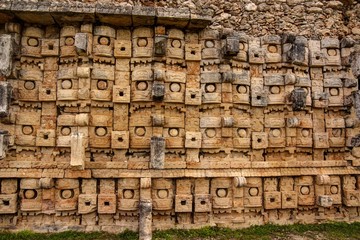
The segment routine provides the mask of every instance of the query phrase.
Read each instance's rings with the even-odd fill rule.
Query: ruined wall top
[[[156,19],[169,18],[183,26],[193,22],[193,26],[204,27],[212,21],[209,28],[226,31],[241,31],[253,36],[261,36],[269,34],[280,34],[284,32],[292,32],[312,39],[327,36],[342,36],[350,35],[356,40],[360,40],[360,4],[358,0],[345,0],[339,1],[317,0],[229,0],[151,0],[84,0],[80,1],[20,0],[16,1],[8,0],[1,0],[0,5],[0,22],[3,23],[12,19],[17,18],[34,23],[46,24],[87,21],[92,22],[99,20],[105,23],[120,25],[154,24]],[[119,16],[115,19],[111,19],[114,14]]]

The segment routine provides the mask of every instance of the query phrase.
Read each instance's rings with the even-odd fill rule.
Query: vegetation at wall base
[[[269,224],[261,226],[253,226],[249,228],[241,229],[234,229],[214,227],[207,227],[199,229],[188,230],[180,229],[173,229],[161,231],[154,231],[153,235],[153,239],[175,240],[206,240],[204,239],[219,240],[235,239],[250,240],[256,239],[265,240],[296,239],[298,240],[303,239],[307,240],[314,239],[332,239],[336,240],[347,239],[360,239],[360,222],[353,223],[331,222],[333,223],[313,224],[275,225]],[[37,233],[30,231],[11,232],[3,231],[0,234],[0,240],[104,240],[134,240],[138,239],[138,233],[130,231],[125,231],[119,234],[114,234],[102,232],[94,232],[86,233],[73,231],[69,231],[58,233]]]

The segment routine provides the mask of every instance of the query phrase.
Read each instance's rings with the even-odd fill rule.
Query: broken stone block
[[[154,50],[155,56],[164,56],[166,55],[167,41],[167,36],[165,35],[156,35],[155,38],[155,43]]]
[[[305,90],[302,88],[299,88],[295,89],[291,92],[290,99],[292,102],[292,107],[294,111],[299,111],[305,108],[306,106],[306,98],[307,94]]]
[[[165,81],[166,77],[166,74],[164,70],[160,69],[154,69],[154,81],[162,82]]]
[[[12,58],[13,46],[12,42],[13,42],[12,38],[10,34],[2,34],[0,37],[0,74],[4,76],[9,76],[12,70]]]
[[[300,124],[300,120],[296,117],[290,117],[292,118],[288,118],[286,121],[286,123],[287,127],[294,128],[299,126]]]
[[[325,195],[321,195],[317,197],[317,204],[322,207],[331,207],[333,203],[333,201],[332,197]]]
[[[350,143],[352,147],[360,147],[360,134],[356,135],[356,136],[351,138],[351,143]]]
[[[165,87],[163,83],[159,82],[154,82],[153,86],[152,87],[152,95],[154,99],[155,100],[160,101],[164,98],[165,92]]]
[[[222,117],[222,127],[233,127],[234,123],[234,118],[231,116],[225,116],[227,117]]]
[[[233,36],[227,36],[226,39],[226,54],[229,55],[236,55],[238,54],[240,50],[239,37]]]
[[[158,169],[162,169],[164,168],[165,154],[165,139],[162,137],[157,137],[155,136],[151,138],[151,146],[150,150],[151,154],[150,159],[151,168]]]
[[[354,106],[356,115],[359,120],[360,118],[360,91],[356,91],[354,94],[353,105]],[[360,62],[358,63],[360,64]],[[358,66],[360,67],[360,65]],[[360,55],[359,56],[360,58]],[[360,75],[360,72],[359,73]]]
[[[354,76],[358,78],[360,77],[360,51],[358,51],[351,54],[351,68]]]
[[[356,87],[358,86],[358,82],[357,79],[345,78],[343,81],[344,87],[347,88],[351,88]]]
[[[355,42],[351,37],[347,36],[347,37],[342,38],[340,42],[340,47],[343,48],[350,48],[354,46]]]
[[[9,138],[8,131],[2,130],[0,130],[0,159],[2,159],[6,157],[6,153],[8,148],[9,142]]]
[[[353,46],[355,45],[355,41],[350,37],[345,37],[340,41],[341,53],[341,64],[345,66],[350,66],[351,64],[351,55],[353,51]]]
[[[85,137],[83,133],[73,133],[71,136],[71,158],[70,165],[74,167],[79,167],[83,169],[85,164],[85,157],[86,159],[85,153],[86,141]]]
[[[76,52],[80,55],[87,55],[89,54],[88,49],[88,34],[86,33],[76,33],[75,36],[75,42]]]
[[[152,238],[152,204],[151,200],[141,200],[139,206],[139,239],[142,240],[151,240]]]
[[[288,36],[284,41],[283,49],[285,58],[286,61],[294,64],[303,65],[307,65],[307,59],[308,61],[307,53],[308,55],[307,46],[307,41],[305,37],[299,36]]]
[[[264,76],[264,79],[265,85],[274,86],[280,86],[284,85],[284,77],[281,75],[266,75],[268,76]]]
[[[230,83],[234,82],[235,78],[234,74],[231,72],[223,72],[221,76],[223,84],[224,83]]]
[[[157,115],[152,115],[152,126],[157,127],[159,127],[164,126],[165,120],[165,118],[163,114],[155,114]]]
[[[9,115],[9,109],[11,101],[12,93],[12,88],[9,82],[0,81],[0,117],[5,117]]]

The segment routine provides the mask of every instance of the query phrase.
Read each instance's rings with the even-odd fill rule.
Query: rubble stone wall
[[[348,1],[278,1],[210,1],[122,2],[53,2],[1,1],[0,9],[0,229],[29,229],[40,231],[78,230],[119,232],[128,229],[140,232],[140,239],[151,239],[151,230],[174,228],[196,228],[207,226],[245,227],[256,224],[314,223],[328,220],[352,222],[360,220],[360,98],[359,3]]]

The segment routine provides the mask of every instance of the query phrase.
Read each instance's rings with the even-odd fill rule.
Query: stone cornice
[[[187,8],[171,8],[155,7],[133,6],[126,6],[110,3],[111,4],[72,2],[38,2],[16,1],[3,1],[0,2],[0,23],[4,23],[12,19],[18,19],[27,23],[45,25],[73,23],[80,22],[99,22],[120,27],[140,26],[161,25],[177,27],[193,29],[200,29],[204,28],[210,24],[212,20],[211,15],[211,11],[205,11],[201,13],[193,13]]]

